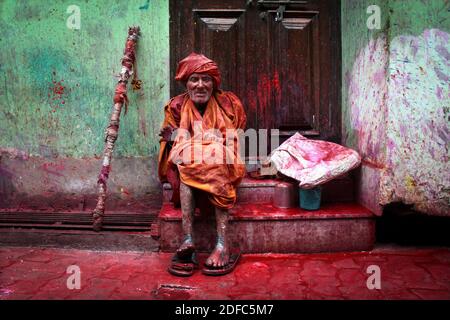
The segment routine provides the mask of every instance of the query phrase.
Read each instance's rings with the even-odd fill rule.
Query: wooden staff
[[[106,184],[111,168],[111,160],[115,142],[118,136],[120,117],[122,106],[125,105],[125,113],[126,115],[128,106],[127,89],[128,80],[133,73],[133,67],[135,64],[135,54],[136,44],[140,34],[140,27],[129,27],[127,40],[122,61],[122,69],[120,73],[120,78],[116,86],[114,98],[114,105],[109,124],[105,132],[105,145],[103,155],[103,163],[97,182],[99,195],[96,207],[92,213],[93,217],[93,230],[100,231],[102,227],[105,205],[106,194],[107,188]],[[140,89],[141,81],[137,80],[136,69],[135,67],[132,84],[134,89]]]

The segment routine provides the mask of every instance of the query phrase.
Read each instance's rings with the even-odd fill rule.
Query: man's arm
[[[183,100],[183,95],[172,98],[165,106],[164,109],[164,115],[165,115],[163,124],[162,124],[159,136],[161,136],[160,143],[160,150],[158,160],[158,173],[160,181],[163,182],[168,181],[167,177],[168,169],[169,171],[168,160],[169,154],[172,147],[173,141],[173,133],[179,126],[181,107]]]

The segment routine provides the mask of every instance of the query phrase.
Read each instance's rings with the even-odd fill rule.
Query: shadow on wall
[[[376,238],[378,243],[394,243],[402,245],[429,246],[450,246],[450,235],[448,231],[450,228],[450,217],[436,216],[425,215],[412,210],[412,205],[406,205],[402,203],[393,203],[386,206],[382,216],[377,219],[376,230]]]
[[[1,162],[1,155],[0,158],[0,208],[1,208],[5,207],[8,200],[16,191],[12,182],[12,177],[13,177],[12,173],[2,167]]]
[[[7,169],[2,166],[2,156],[0,152],[0,208],[2,208],[6,206],[6,202],[7,204],[14,193],[15,194],[17,190],[16,190],[12,181],[13,179],[14,174]]]

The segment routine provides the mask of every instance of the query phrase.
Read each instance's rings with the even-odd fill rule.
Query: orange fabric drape
[[[173,202],[179,201],[179,180],[194,188],[208,193],[210,201],[214,206],[224,209],[232,208],[236,200],[236,188],[245,174],[245,166],[239,155],[239,142],[236,130],[245,128],[246,118],[243,107],[239,99],[232,92],[215,91],[208,103],[203,118],[186,93],[171,99],[165,107],[165,119],[162,127],[169,125],[179,129],[172,147],[165,141],[160,141],[160,148],[158,172],[161,181],[169,181],[174,191]],[[227,143],[226,138],[232,140]]]

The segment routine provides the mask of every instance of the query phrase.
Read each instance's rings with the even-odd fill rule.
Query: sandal
[[[209,276],[218,276],[227,274],[231,272],[235,267],[236,266],[241,254],[239,250],[235,252],[230,254],[230,258],[228,264],[222,267],[215,267],[204,265],[204,268],[202,269],[202,273]]]
[[[177,276],[184,277],[192,276],[196,268],[197,270],[199,265],[195,253],[196,252],[192,253],[191,257],[182,259],[175,253],[168,268],[168,272],[173,275]]]

